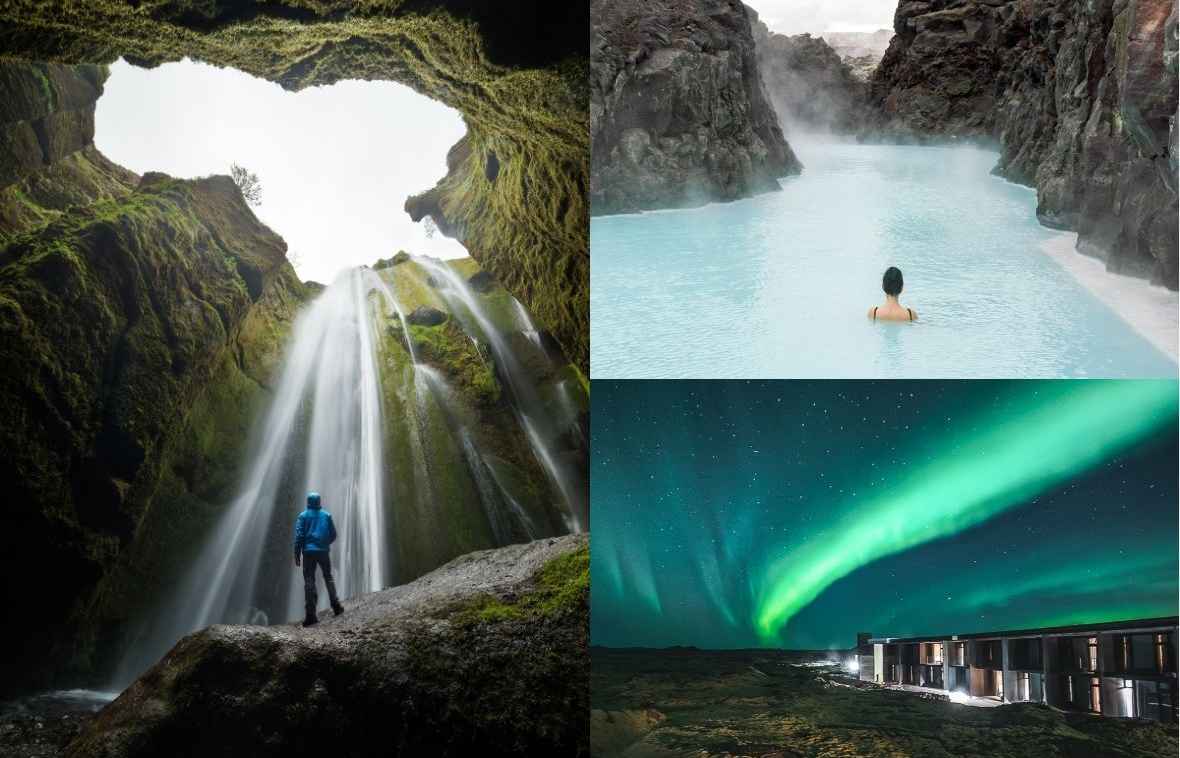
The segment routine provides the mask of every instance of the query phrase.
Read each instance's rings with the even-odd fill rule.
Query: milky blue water
[[[1035,191],[989,175],[998,155],[983,149],[814,143],[797,145],[805,173],[782,181],[783,191],[703,208],[593,218],[591,225],[591,369],[593,378],[723,378],[1176,377],[1177,365],[1133,330],[1039,248],[1058,234],[1037,223]],[[890,264],[900,267],[906,280],[901,303],[916,309],[921,317],[913,324],[874,324],[865,316],[869,307],[882,302],[881,275]]]

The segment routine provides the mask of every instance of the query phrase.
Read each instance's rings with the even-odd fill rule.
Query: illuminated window
[[[1163,634],[1156,634],[1155,638],[1155,650],[1156,670],[1161,673],[1166,672],[1167,668],[1167,637]]]
[[[1098,655],[1097,638],[1091,636],[1088,640],[1089,664],[1088,671],[1098,671]]]
[[[1090,681],[1090,710],[1096,713],[1101,713],[1100,690],[1100,679],[1094,676]]]
[[[1138,716],[1135,709],[1133,680],[1127,679],[1121,679],[1119,685],[1118,690],[1118,694],[1121,706],[1121,715],[1131,717]]]

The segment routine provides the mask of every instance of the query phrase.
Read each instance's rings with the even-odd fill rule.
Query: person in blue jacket
[[[296,519],[294,542],[294,562],[297,567],[302,565],[305,588],[305,627],[318,623],[316,612],[317,603],[316,574],[315,570],[317,565],[321,568],[332,609],[337,616],[343,613],[343,607],[337,597],[334,581],[331,571],[330,546],[336,539],[336,531],[331,514],[322,509],[319,492],[309,492],[307,496],[307,507]]]

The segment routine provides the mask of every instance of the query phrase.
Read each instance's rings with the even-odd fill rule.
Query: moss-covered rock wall
[[[109,63],[121,56],[143,66],[187,57],[233,67],[293,89],[351,79],[399,81],[462,112],[469,131],[451,152],[448,174],[435,187],[405,202],[414,219],[430,214],[442,232],[456,238],[540,320],[584,373],[588,372],[588,299],[589,277],[587,179],[589,168],[588,103],[588,5],[522,0],[487,4],[470,0],[292,0],[261,4],[230,1],[147,0],[136,4],[105,0],[81,4],[59,0],[39,3],[0,1],[0,53],[71,63]]]
[[[150,173],[134,189],[68,207],[27,232],[14,232],[0,250],[0,358],[6,366],[0,384],[0,478],[8,484],[10,525],[22,536],[12,548],[15,565],[52,567],[31,578],[26,572],[5,574],[6,591],[51,635],[9,625],[1,633],[19,666],[49,673],[67,662],[84,660],[89,640],[75,632],[131,555],[138,555],[137,571],[149,577],[170,550],[183,546],[188,517],[200,518],[232,479],[235,449],[277,357],[289,320],[305,293],[285,257],[285,243],[256,219],[228,176],[186,182]],[[76,153],[77,161],[100,162],[101,155]],[[176,538],[160,537],[160,529],[172,530]]]
[[[560,492],[548,480],[514,411],[511,393],[488,342],[488,336],[475,329],[440,295],[436,278],[408,256],[377,270],[407,315],[406,323],[375,293],[372,300],[378,317],[378,354],[385,422],[386,487],[390,512],[389,525],[396,581],[408,581],[465,552],[567,532]],[[444,262],[465,279],[477,281],[482,291],[473,294],[493,329],[507,342],[518,365],[527,373],[525,380],[551,397],[545,412],[568,427],[582,428],[589,407],[584,385],[574,386],[570,405],[558,402],[565,380],[579,372],[560,351],[527,337],[514,298],[471,259]],[[415,369],[410,349],[420,364]]]
[[[31,63],[0,59],[0,91],[5,95],[0,101],[0,187],[4,187],[25,176],[50,166],[92,143],[94,129],[94,103],[103,91],[103,84],[108,74],[106,67],[95,65],[69,66],[51,63]]]

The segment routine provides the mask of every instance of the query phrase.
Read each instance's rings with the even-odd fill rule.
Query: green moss
[[[583,372],[575,364],[566,364],[561,371],[572,377],[581,389],[586,402],[585,409],[589,410],[588,404],[591,386],[589,381]]]
[[[385,259],[380,259],[373,265],[373,269],[378,271],[402,264],[408,262],[411,258],[408,252],[400,249],[395,255]]]
[[[589,353],[589,267],[587,199],[589,166],[588,96],[589,70],[584,40],[589,10],[542,4],[526,6],[549,31],[544,35],[525,34],[510,12],[497,4],[368,2],[312,2],[293,0],[258,5],[245,12],[237,4],[215,1],[197,4],[160,0],[135,5],[113,0],[86,3],[53,0],[0,6],[7,53],[38,60],[109,63],[121,55],[148,66],[185,57],[233,68],[297,89],[351,79],[399,81],[462,112],[469,132],[448,158],[448,175],[433,188],[407,201],[412,218],[433,215],[442,233],[453,235],[554,334],[572,360],[587,372]],[[492,177],[487,168],[494,155],[500,169]]]
[[[447,265],[458,273],[461,278],[468,279],[475,274],[478,273],[481,269],[477,261],[473,258],[462,258],[445,261],[445,265]]]
[[[410,325],[409,329],[416,349],[421,359],[443,371],[463,395],[476,406],[488,406],[500,401],[501,388],[495,374],[491,357],[486,348],[476,346],[451,318],[439,326]]]
[[[573,552],[564,554],[545,563],[535,578],[535,588],[513,600],[504,600],[491,595],[481,595],[459,610],[454,617],[456,623],[467,625],[479,623],[494,623],[512,620],[533,620],[561,615],[589,602],[589,546],[584,546]]]
[[[87,664],[89,646],[110,620],[118,619],[176,579],[175,561],[220,508],[233,483],[273,356],[279,349],[303,290],[285,260],[282,241],[256,220],[227,178],[188,182],[159,178],[135,192],[68,208],[40,228],[16,236],[0,251],[0,307],[5,313],[0,358],[8,368],[0,383],[0,446],[14,452],[0,460],[0,474],[14,484],[15,518],[42,525],[21,549],[59,566],[38,600],[46,626],[64,630],[52,654],[58,665]],[[256,271],[263,289],[254,300],[243,273]]]
[[[73,208],[98,202],[126,198],[134,188],[134,175],[112,164],[91,146],[56,162],[48,168],[0,190],[0,247],[12,241],[21,235],[41,228]]]

